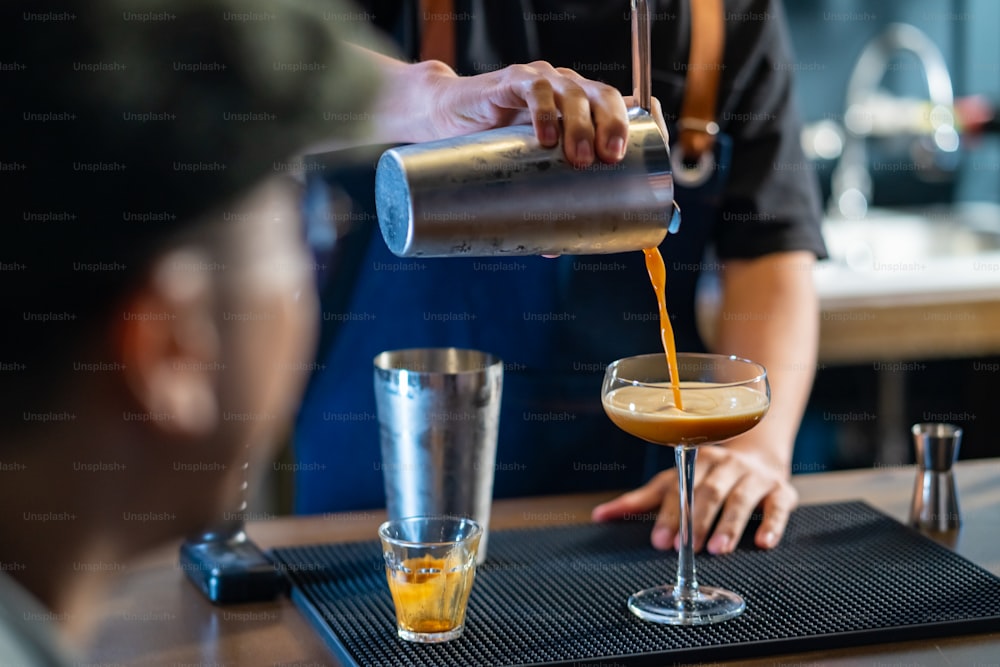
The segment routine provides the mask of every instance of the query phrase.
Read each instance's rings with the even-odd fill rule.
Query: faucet
[[[941,52],[925,33],[912,25],[896,23],[888,26],[886,30],[867,44],[858,58],[848,83],[844,119],[846,134],[842,154],[832,176],[832,191],[829,206],[834,216],[858,219],[866,216],[872,196],[872,179],[869,171],[866,138],[870,136],[917,135],[911,154],[919,164],[950,172],[956,168],[955,160],[942,160],[940,155],[949,154],[955,158],[959,142],[954,118],[952,81]],[[920,113],[914,121],[913,102],[896,98],[879,91],[879,84],[889,67],[890,57],[898,52],[909,52],[918,59],[922,67],[930,101],[929,113]],[[931,138],[930,147],[926,141],[927,136]]]

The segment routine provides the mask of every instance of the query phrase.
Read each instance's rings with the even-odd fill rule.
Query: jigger
[[[561,145],[551,148],[541,146],[531,125],[505,127],[465,136],[399,147],[385,152],[377,165],[375,193],[380,228],[388,248],[399,257],[415,257],[607,254],[659,246],[669,232],[676,232],[681,221],[674,200],[674,186],[667,140],[651,114],[650,11],[647,0],[632,0],[632,39],[633,83],[638,106],[629,111],[629,131],[624,158],[617,164],[597,163],[582,169],[568,163]]]
[[[953,472],[953,466],[958,456],[963,430],[958,426],[942,423],[919,423],[912,427],[918,472],[916,477],[910,513],[910,525],[934,537],[957,537],[961,522],[957,488]]]

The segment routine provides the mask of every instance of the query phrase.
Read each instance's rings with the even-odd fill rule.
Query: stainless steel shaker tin
[[[529,255],[550,254],[607,254],[657,246],[664,240],[673,214],[673,185],[668,148],[651,114],[637,108],[632,111],[626,157],[618,164],[596,163],[586,169],[577,168],[566,160],[562,146],[542,148],[531,126],[511,126],[463,137],[401,147],[387,151],[379,160],[376,177],[376,201],[381,232],[391,252],[402,257]]]
[[[629,133],[624,160],[616,164],[596,163],[587,168],[577,168],[566,160],[562,145],[547,149],[540,145],[531,126],[504,127],[471,135],[390,149],[381,156],[376,171],[376,204],[381,232],[390,251],[402,257],[485,256],[557,254],[609,254],[657,246],[681,223],[674,201],[674,184],[667,141],[651,115],[650,33],[651,14],[647,0],[632,0],[632,37],[634,90],[639,106],[629,111]]]

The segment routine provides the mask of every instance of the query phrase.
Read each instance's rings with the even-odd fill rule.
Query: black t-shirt
[[[800,147],[801,123],[791,92],[794,67],[783,9],[779,0],[725,0],[726,43],[717,115],[721,130],[733,138],[732,161],[724,190],[717,202],[713,238],[716,254],[721,258],[747,258],[784,250],[810,250],[820,258],[827,256],[821,236],[818,186]],[[462,74],[478,74],[511,64],[541,59],[576,70],[589,78],[601,80],[626,93],[632,91],[630,2],[626,0],[526,0],[499,2],[484,0],[456,0],[458,71]],[[661,101],[668,124],[676,119],[682,101],[690,40],[690,0],[651,1],[653,16],[652,60],[653,94]],[[419,11],[414,0],[372,0],[362,2],[378,27],[392,35],[410,58],[415,58],[419,48]]]

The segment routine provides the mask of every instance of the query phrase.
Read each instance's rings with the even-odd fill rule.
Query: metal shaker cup
[[[482,526],[484,532],[478,551],[479,563],[485,559],[495,466],[503,374],[503,363],[495,356],[481,351],[452,348],[426,348],[382,352],[374,358],[374,383],[388,518],[395,519],[418,516],[452,515],[470,517]]]
[[[629,136],[624,160],[614,165],[598,163],[579,169],[566,160],[562,146],[542,148],[531,126],[511,126],[460,137],[394,148],[381,155],[376,172],[376,204],[381,231],[388,248],[399,257],[490,256],[556,254],[608,254],[658,246],[669,232],[675,232],[681,221],[675,203],[668,143],[651,115],[650,12],[646,0],[632,0],[633,81],[639,106],[630,110]]]

